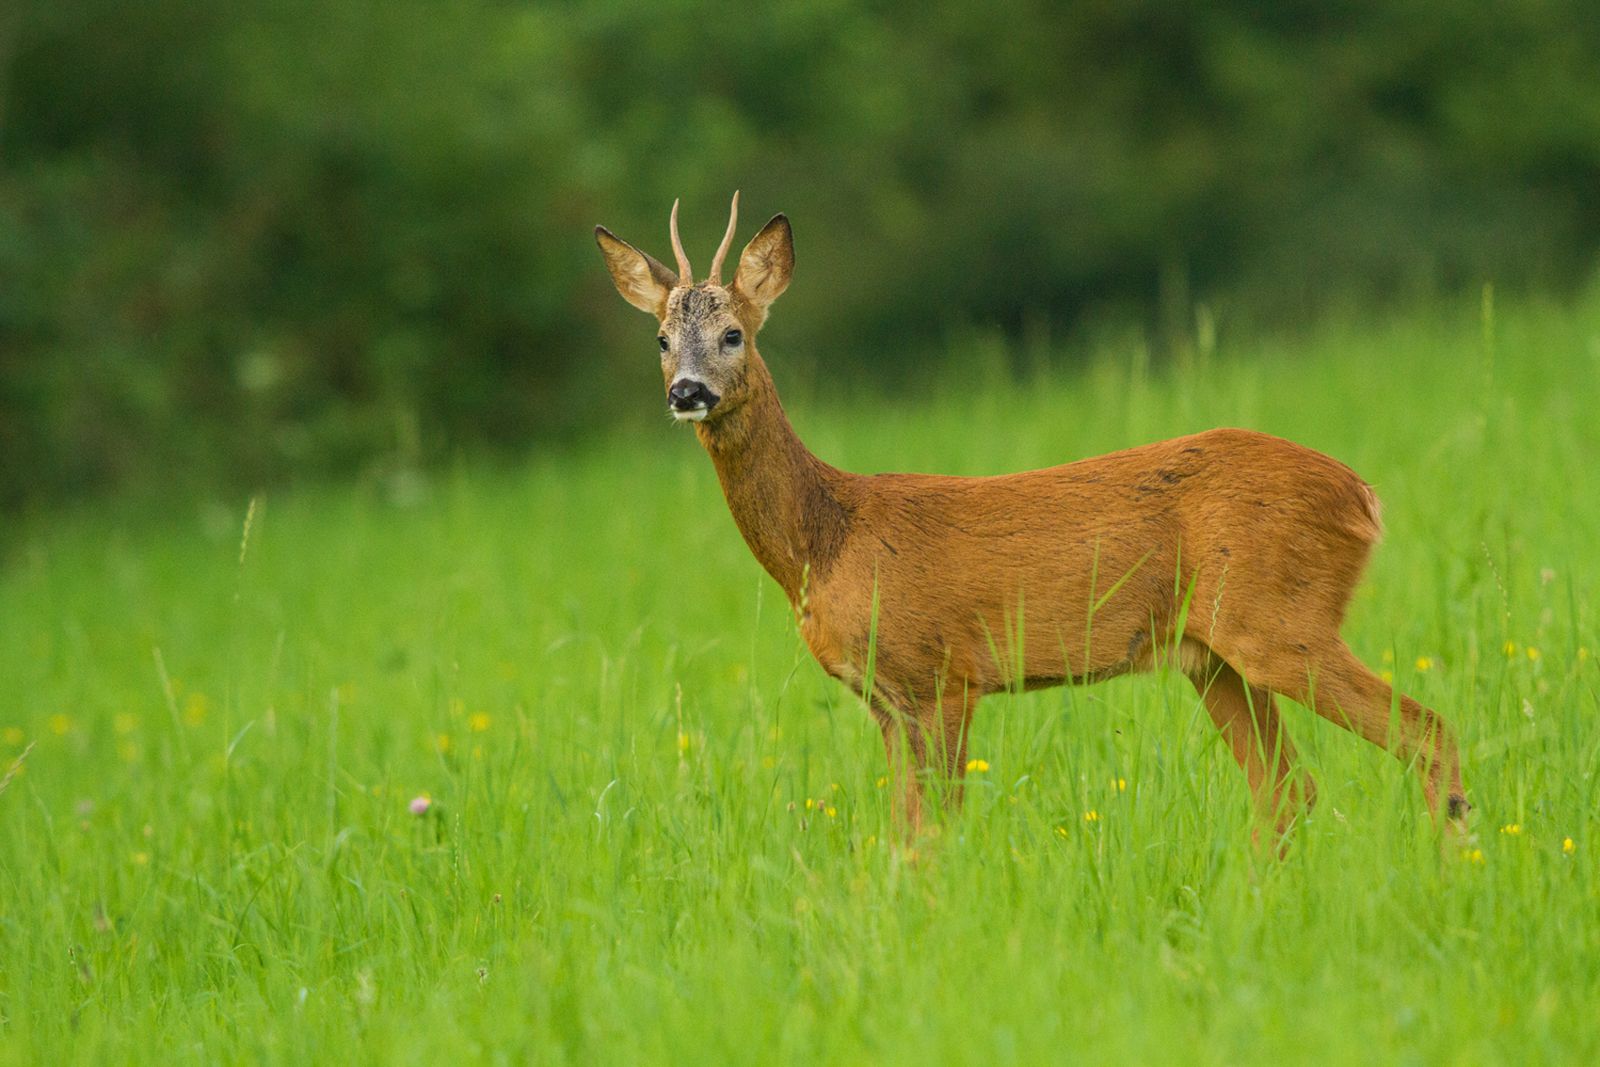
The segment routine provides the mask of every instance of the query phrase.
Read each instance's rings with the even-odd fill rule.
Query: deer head
[[[744,403],[750,393],[749,365],[756,358],[754,339],[765,320],[768,308],[788,286],[794,262],[791,228],[784,214],[776,214],[744,248],[731,286],[722,285],[721,269],[737,228],[738,192],[734,193],[727,230],[714,257],[708,278],[697,284],[678,232],[678,205],[675,201],[670,218],[670,233],[677,265],[677,272],[598,225],[595,234],[616,288],[627,302],[658,318],[658,340],[670,414],[680,422],[718,420]]]

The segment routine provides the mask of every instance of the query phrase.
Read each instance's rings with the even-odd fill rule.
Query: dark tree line
[[[638,405],[654,374],[649,327],[615,302],[589,237],[596,221],[664,256],[667,206],[679,195],[690,253],[703,261],[720,235],[731,189],[744,188],[746,237],[775,209],[791,213],[801,256],[797,282],[773,320],[784,346],[841,375],[867,364],[890,373],[952,328],[1061,325],[1108,306],[1141,314],[1174,288],[1271,315],[1313,310],[1330,294],[1361,298],[1498,281],[1554,286],[1588,279],[1600,230],[1600,6],[1592,0],[1282,2],[1119,0],[1043,3],[892,2],[733,6],[681,0],[648,9],[615,0],[533,5],[502,0],[25,0],[0,16],[0,501],[170,475],[252,482],[295,470],[347,469],[386,454],[420,458],[460,443],[510,443],[581,432]]]

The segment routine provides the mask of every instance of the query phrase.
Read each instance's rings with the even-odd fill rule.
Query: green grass
[[[1246,787],[1187,683],[1159,675],[988,701],[975,729],[969,801],[909,863],[891,844],[880,743],[866,713],[809,659],[777,590],[748,556],[694,440],[664,425],[507,470],[470,463],[428,478],[266,494],[241,552],[245,501],[94,505],[6,531],[0,583],[0,768],[33,745],[0,797],[0,1061],[677,1063],[1571,1062],[1600,1061],[1600,640],[1596,553],[1600,524],[1600,300],[1575,305],[1519,304],[1486,331],[1471,300],[1381,325],[1327,326],[1300,340],[1230,345],[1176,369],[1150,372],[1133,347],[1106,346],[1082,372],[1017,382],[983,344],[895,401],[815,397],[789,378],[781,347],[767,352],[801,433],[821,456],[848,467],[982,473],[1038,466],[1214,425],[1256,426],[1331,452],[1376,483],[1389,527],[1345,632],[1358,653],[1450,718],[1462,733],[1479,853],[1441,855],[1413,777],[1382,753],[1294,706],[1285,710],[1322,798],[1282,863],[1252,852]],[[636,404],[659,405],[658,386],[642,371]]]

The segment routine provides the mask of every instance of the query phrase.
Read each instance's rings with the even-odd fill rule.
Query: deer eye
[[[726,331],[723,340],[724,344],[729,347],[736,347],[742,342],[742,332],[736,329]]]
[[[660,335],[658,339],[660,350],[664,353],[669,350],[669,343],[668,338],[664,335]]]

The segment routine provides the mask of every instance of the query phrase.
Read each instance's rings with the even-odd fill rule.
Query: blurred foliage
[[[667,207],[682,195],[686,243],[702,265],[721,232],[731,189],[744,189],[743,239],[779,208],[796,221],[799,280],[773,320],[782,348],[838,374],[863,363],[911,374],[919,347],[953,329],[1060,330],[1107,306],[1179,324],[1199,297],[1270,315],[1314,310],[1330,293],[1371,297],[1499,279],[1552,285],[1589,274],[1600,221],[1600,6],[1590,0],[1523,0],[1446,7],[1420,0],[1005,3],[664,4],[408,0],[26,0],[0,14],[0,501],[159,477],[252,482],[296,471],[418,461],[460,444],[558,438],[658,403],[650,328],[612,294],[589,235],[596,221],[664,257]]]

